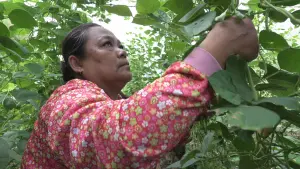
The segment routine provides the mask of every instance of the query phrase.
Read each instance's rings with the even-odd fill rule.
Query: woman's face
[[[104,28],[96,26],[89,28],[87,36],[88,36],[87,41],[85,45],[85,58],[81,61],[83,70],[82,74],[84,78],[91,81],[95,83],[99,86],[99,84],[110,85],[114,86],[115,85],[121,85],[125,86],[125,84],[131,80],[132,76],[127,58],[127,53],[123,49],[123,47],[120,42],[113,33],[109,31]]]

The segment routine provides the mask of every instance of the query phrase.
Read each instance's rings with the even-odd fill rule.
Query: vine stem
[[[254,99],[254,101],[257,101],[258,99],[258,95],[256,90],[255,87],[251,73],[249,65],[245,66],[247,67],[247,71],[248,79],[252,92]]]
[[[273,5],[269,2],[266,0],[260,0],[263,2],[269,7],[281,13],[292,20],[293,21],[297,23],[298,24],[300,24],[300,19],[297,19],[294,15],[282,8],[278,7],[277,7]]]

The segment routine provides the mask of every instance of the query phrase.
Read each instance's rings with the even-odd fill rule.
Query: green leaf
[[[2,92],[8,92],[14,90],[16,87],[17,86],[13,83],[10,82],[2,86]]]
[[[292,110],[288,110],[281,106],[274,105],[274,104],[267,103],[260,105],[262,106],[277,113],[280,117],[282,119],[284,119],[288,121],[296,126],[300,127],[300,112],[298,111]]]
[[[42,50],[46,50],[49,46],[49,44],[41,40],[35,39],[30,39],[29,41],[31,45],[35,48],[37,47]]]
[[[44,67],[42,65],[35,63],[30,63],[23,65],[28,69],[30,69],[28,70],[34,74],[38,74],[37,75],[42,73],[44,71]]]
[[[14,25],[20,28],[25,28],[32,29],[35,25],[36,27],[37,23],[33,17],[26,11],[21,9],[15,9],[9,14],[9,18]]]
[[[168,166],[167,169],[180,168],[182,167],[181,162],[179,161],[176,162]]]
[[[264,75],[263,78],[267,78],[266,80],[268,81],[270,85],[276,86],[280,86],[282,88],[275,89],[278,87],[272,87],[274,88],[270,91],[274,94],[280,96],[287,96],[292,93],[295,92],[296,92],[295,85],[297,83],[299,76],[297,74],[282,70],[278,70],[278,69],[268,64],[266,64],[266,67],[267,71]],[[261,62],[259,64],[259,68],[263,70],[265,69],[265,64]],[[281,89],[284,88],[284,90]]]
[[[255,89],[258,91],[262,91],[267,90],[265,91],[269,90],[271,91],[276,90],[274,91],[279,90],[280,90],[284,91],[288,89],[287,88],[276,84],[259,84],[255,86]]]
[[[187,23],[192,21],[200,15],[204,13],[204,8],[207,6],[204,4],[197,4],[199,5],[191,10],[180,19],[179,22],[183,23]]]
[[[278,22],[283,22],[287,20],[287,17],[280,12],[279,12],[275,10],[270,10],[269,15],[269,19],[270,17],[273,21]]]
[[[7,25],[4,25],[1,21],[0,23],[0,36],[5,36],[9,37],[10,36],[10,32],[6,26]]]
[[[19,154],[23,154],[24,151],[26,147],[27,141],[27,140],[22,139],[18,142],[17,147],[17,149]]]
[[[220,14],[224,12],[229,6],[231,4],[231,0],[204,0],[205,3],[207,3],[211,6],[217,8],[215,9],[218,14]]]
[[[210,145],[211,145],[214,138],[214,132],[208,132],[205,136],[202,142],[200,152],[203,154],[207,153],[209,149]]]
[[[289,160],[288,162],[289,166],[293,168],[294,169],[300,169],[300,164],[296,162],[293,160]]]
[[[257,105],[259,104],[269,102],[267,103],[271,103],[279,106],[283,106],[289,109],[294,110],[300,110],[300,102],[299,104],[300,99],[289,97],[274,97],[270,98],[265,98],[256,102],[253,103]]]
[[[0,49],[1,49],[6,52],[9,57],[16,63],[18,63],[22,61],[22,57],[16,52],[10,49],[5,47],[0,44]]]
[[[9,161],[9,146],[7,142],[2,138],[0,138],[0,168],[6,168],[7,165]]]
[[[298,11],[294,11],[292,14],[295,18],[300,19],[300,10],[296,10]],[[292,23],[296,25],[298,24],[293,20],[291,20]]]
[[[258,5],[260,1],[261,0],[249,0],[247,4],[249,8],[253,11],[259,11],[262,9],[258,7]]]
[[[234,142],[232,142],[235,147],[236,147],[239,152],[250,152],[254,150],[255,148],[255,142],[252,136],[253,132],[252,131],[242,130],[238,130],[237,135],[233,141]]]
[[[22,101],[26,101],[31,99],[32,100],[40,100],[41,98],[41,96],[36,92],[24,89],[16,89],[18,90],[14,90],[12,93],[12,95],[17,99],[15,100]]]
[[[211,85],[216,93],[218,94],[227,101],[235,105],[240,105],[242,101],[242,99],[240,95],[237,91],[235,87],[232,82],[232,79],[230,73],[223,70],[215,73],[211,76],[208,78]]]
[[[277,114],[270,110],[257,106],[238,106],[240,107],[233,108],[229,108],[229,111],[233,113],[228,116],[228,123],[246,130],[259,130],[265,128],[271,128],[273,127],[279,122],[280,118]]]
[[[277,133],[276,140],[276,141],[282,145],[287,146],[291,148],[294,148],[298,146],[294,143],[294,142],[283,136],[281,136],[278,134]]]
[[[300,65],[299,67],[300,59],[300,49],[294,49],[290,48],[292,49],[287,49],[283,51],[280,52],[277,57],[280,68],[287,70],[287,71],[300,73]]]
[[[136,9],[139,14],[147,14],[152,13],[159,9],[160,7],[160,2],[157,0],[137,0],[136,5]]]
[[[252,156],[248,155],[241,155],[240,158],[239,165],[239,169],[253,169],[258,167],[255,163]]]
[[[185,168],[193,165],[202,159],[197,158],[193,158],[189,160],[182,165],[182,168]]]
[[[232,78],[232,82],[235,87],[237,92],[239,93],[243,100],[250,102],[253,100],[253,96],[252,91],[249,86],[246,80],[247,74],[246,72],[247,68],[247,62],[239,57],[233,56],[227,60],[226,67],[226,71],[230,73]]]
[[[27,55],[29,52],[26,48],[16,41],[8,37],[2,36],[0,36],[0,45],[2,45],[6,48],[10,49],[21,55]]]
[[[21,162],[22,156],[18,154],[14,151],[12,150],[8,150],[9,156],[11,158],[17,161],[17,162]]]
[[[142,15],[138,14],[136,15],[134,16],[136,17],[134,17],[132,22],[136,24],[147,26],[148,25],[152,25],[156,23],[157,23],[157,21],[153,19],[146,15]]]
[[[132,14],[128,6],[124,5],[116,5],[110,6],[107,5],[103,6],[105,10],[111,13],[112,13],[122,16],[132,16]]]
[[[272,0],[271,3],[277,6],[293,6],[299,4],[300,4],[300,0]]]
[[[196,154],[200,153],[200,150],[196,149],[194,150],[193,150],[184,155],[185,156],[181,159],[183,160],[180,160],[180,163],[182,167],[188,167],[184,165],[186,165],[186,163],[191,163],[189,161],[193,159],[195,159],[196,155]]]
[[[164,7],[165,7],[179,15],[181,15],[185,14],[193,8],[193,1],[191,0],[185,0],[184,2],[184,4],[182,0],[169,0],[165,3]]]
[[[269,31],[265,30],[264,30],[260,32],[259,36],[259,40],[261,44],[265,49],[270,50],[277,51],[281,51],[285,49],[289,48],[289,46],[285,39],[280,35],[274,32]]]
[[[193,22],[189,24],[184,27],[185,31],[191,36],[193,36],[197,35],[211,27],[214,20],[216,16],[216,12],[209,12],[204,15],[200,17],[196,20]]]

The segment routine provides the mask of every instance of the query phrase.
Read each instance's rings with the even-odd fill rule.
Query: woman
[[[238,23],[234,17],[216,25],[206,38],[184,61],[175,63],[168,68],[163,76],[128,98],[122,100],[120,94],[121,90],[132,78],[126,52],[118,39],[111,32],[96,24],[84,24],[74,29],[68,34],[63,43],[62,52],[64,58],[63,71],[63,79],[68,82],[56,90],[42,108],[23,156],[22,168],[30,169],[41,168],[46,169],[50,168],[61,169],[69,168],[78,169],[117,168],[155,168],[163,155],[176,147],[188,133],[191,126],[197,117],[205,114],[209,103],[213,96],[206,78],[224,67],[227,59],[231,54],[237,54],[250,61],[257,56],[258,50],[257,33],[250,19],[245,19]]]

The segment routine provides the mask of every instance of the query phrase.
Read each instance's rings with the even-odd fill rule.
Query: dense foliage
[[[134,78],[124,89],[125,93],[130,94],[140,89],[161,75],[164,70],[174,61],[182,59],[200,42],[215,23],[233,15],[240,17],[248,16],[253,18],[258,30],[261,48],[259,58],[249,64],[240,59],[236,56],[232,56],[225,70],[215,73],[209,80],[217,95],[211,109],[216,115],[208,119],[204,119],[194,125],[192,132],[192,140],[187,146],[187,153],[182,159],[170,166],[176,168],[239,168],[243,169],[264,168],[300,168],[300,136],[299,132],[300,122],[299,86],[300,82],[300,40],[298,27],[300,23],[300,0],[254,0],[240,2],[236,0],[185,0],[183,4],[181,0],[137,0],[136,5],[137,14],[133,16],[132,12],[127,5],[112,5],[116,3],[105,0],[59,0],[53,1],[21,0],[0,1],[0,64],[1,68],[0,93],[0,168],[15,168],[19,166],[23,151],[40,109],[51,93],[56,87],[63,84],[60,72],[60,45],[63,38],[69,30],[82,23],[91,22],[93,17],[109,23],[110,13],[131,18],[133,23],[151,27],[143,28],[141,33],[132,33],[133,37],[130,42],[126,42]],[[277,25],[282,22],[286,23],[284,29],[280,30]],[[298,30],[295,35],[289,32],[293,30]]]

